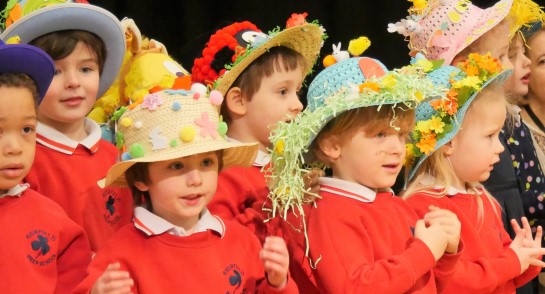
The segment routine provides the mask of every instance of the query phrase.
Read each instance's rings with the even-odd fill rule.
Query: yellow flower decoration
[[[395,76],[391,74],[388,74],[382,79],[381,84],[382,88],[390,89],[391,88],[396,86],[397,82],[397,80]]]
[[[415,64],[420,67],[426,72],[428,72],[432,70],[434,66],[432,62],[426,59],[418,59]]]
[[[483,82],[482,81],[478,76],[468,76],[458,81],[456,81],[452,83],[452,87],[456,89],[460,89],[464,87],[468,87],[473,89],[477,91],[480,90],[480,86],[481,86]]]
[[[436,139],[435,134],[431,133],[427,133],[419,142],[415,144],[420,150],[423,154],[429,155],[432,151],[433,153],[436,143]]]
[[[440,117],[432,116],[432,117],[429,121],[429,128],[436,133],[442,133],[444,128],[445,124]]]
[[[279,155],[283,155],[284,153],[284,141],[281,140],[279,141],[275,144],[275,152]]]

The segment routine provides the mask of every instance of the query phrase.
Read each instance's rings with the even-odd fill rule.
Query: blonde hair
[[[322,141],[332,138],[341,145],[352,138],[357,132],[362,130],[369,136],[375,135],[387,128],[395,128],[400,134],[407,133],[414,127],[415,121],[414,109],[408,109],[402,105],[383,105],[381,106],[373,106],[353,109],[345,112],[334,118],[325,125],[311,145],[310,149],[319,161],[331,167],[332,163],[328,156],[323,153],[319,146]]]
[[[444,149],[448,147],[443,145],[424,160],[415,173],[413,177],[405,190],[400,193],[403,199],[407,199],[418,193],[424,193],[433,197],[440,198],[447,195],[447,187],[451,187],[458,181],[458,177],[455,172]],[[493,196],[478,182],[466,182],[465,187],[466,191],[476,195],[478,206],[477,218],[479,222],[475,225],[477,229],[481,229],[484,213],[483,201],[489,201],[494,209],[494,213],[498,214],[496,207],[497,202]],[[500,90],[503,91],[502,87],[502,83],[494,82],[484,89],[480,91],[468,109],[465,117],[465,119],[478,100],[488,104],[493,98],[489,93]],[[506,100],[502,99],[503,102],[507,104]],[[485,101],[483,97],[489,97]],[[432,183],[429,179],[433,179]]]

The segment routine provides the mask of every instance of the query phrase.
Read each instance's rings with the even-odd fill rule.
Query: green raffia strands
[[[387,105],[391,107],[402,106],[412,109],[425,99],[437,98],[444,95],[445,89],[434,87],[431,81],[426,78],[423,70],[412,65],[389,73],[379,79],[372,78],[367,81],[380,84],[383,79],[393,75],[397,83],[389,88],[382,88],[377,92],[367,89],[362,93],[351,93],[350,89],[344,88],[332,97],[325,99],[325,103],[312,112],[307,108],[290,123],[280,122],[269,138],[272,146],[271,155],[271,164],[267,172],[268,182],[270,190],[269,197],[273,203],[270,212],[272,217],[279,215],[285,219],[288,213],[292,211],[304,219],[303,205],[312,204],[318,195],[305,190],[304,178],[310,171],[310,167],[317,166],[315,162],[305,162],[304,154],[308,152],[309,145],[326,123],[334,117],[348,110],[362,107]],[[395,125],[395,116],[392,120],[392,126]]]

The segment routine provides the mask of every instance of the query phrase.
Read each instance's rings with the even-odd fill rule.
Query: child
[[[50,57],[44,52],[32,46],[26,45],[6,45],[0,40],[0,146],[1,150],[0,185],[0,224],[2,249],[0,255],[2,262],[0,269],[0,287],[4,293],[69,293],[85,277],[85,270],[90,261],[90,250],[86,236],[82,228],[72,221],[56,203],[44,197],[21,182],[32,166],[35,151],[36,107],[42,100],[54,75],[54,64]]]
[[[318,24],[305,23],[268,35],[262,33],[251,23],[246,21],[229,25],[212,35],[201,57],[196,59],[192,71],[193,80],[211,85],[226,97],[221,109],[221,113],[229,127],[228,137],[234,141],[259,143],[258,155],[252,167],[235,167],[221,171],[219,179],[218,190],[209,207],[211,211],[226,219],[235,219],[252,230],[262,242],[266,236],[277,231],[275,222],[263,223],[271,217],[268,212],[263,210],[269,192],[262,169],[269,163],[270,157],[268,153],[270,131],[274,129],[277,123],[291,120],[302,110],[303,106],[298,95],[305,77],[311,70],[318,56],[322,44],[323,30]]]
[[[117,150],[113,145],[101,139],[101,128],[93,121],[86,118],[96,99],[106,91],[119,71],[124,53],[124,34],[118,20],[109,12],[93,5],[74,3],[47,6],[30,13],[17,20],[3,32],[0,38],[7,39],[18,36],[23,43],[33,44],[47,52],[55,62],[56,72],[54,79],[38,110],[38,115],[36,163],[24,180],[36,190],[57,202],[73,220],[84,228],[89,238],[91,248],[94,252],[120,227],[130,222],[132,215],[132,202],[130,192],[126,189],[103,189],[97,186],[97,181],[104,178],[109,167],[117,161]]]
[[[214,91],[209,98],[184,91],[166,90],[145,97],[142,104],[124,114],[118,124],[118,130],[124,143],[123,161],[113,166],[109,171],[105,180],[106,185],[129,185],[136,205],[134,223],[123,227],[96,255],[89,268],[89,274],[77,292],[86,293],[103,293],[117,287],[121,290],[143,293],[228,293],[283,292],[290,293],[296,290],[296,285],[287,276],[289,259],[285,243],[280,237],[267,237],[262,251],[256,237],[247,229],[236,223],[222,220],[210,214],[206,207],[215,194],[219,169],[233,165],[250,165],[257,151],[256,143],[228,143],[224,137],[227,130],[225,123],[220,121],[216,106],[221,103],[222,95]]]
[[[400,171],[405,151],[405,138],[414,123],[414,107],[422,98],[440,94],[425,78],[422,68],[410,67],[390,72],[383,72],[383,77],[377,78],[383,66],[370,58],[351,58],[328,67],[317,76],[309,87],[309,107],[290,124],[281,123],[270,138],[275,147],[271,162],[271,195],[274,207],[279,214],[308,212],[308,221],[303,222],[304,238],[308,235],[308,255],[314,265],[309,265],[307,260],[297,260],[304,273],[312,267],[312,273],[303,280],[295,280],[299,284],[314,284],[314,289],[308,288],[305,292],[347,293],[436,292],[435,275],[446,280],[456,264],[459,242],[459,223],[451,212],[434,208],[422,220],[399,198],[394,196],[390,189]],[[332,178],[320,178],[320,196],[311,207],[305,207],[308,197],[304,196],[305,189],[301,178],[307,171],[303,166],[317,161],[332,168]],[[431,272],[437,260],[441,260],[436,273]],[[359,78],[359,83],[351,83]]]
[[[526,219],[522,220],[524,230],[520,229],[514,219],[512,223],[516,236],[512,241],[502,225],[500,206],[479,182],[487,179],[503,148],[498,137],[505,120],[506,108],[502,83],[509,75],[511,71],[503,71],[500,63],[489,55],[470,54],[468,60],[459,64],[459,68],[449,66],[443,67],[429,74],[435,85],[450,88],[445,97],[420,105],[417,109],[417,124],[411,136],[413,143],[407,147],[413,157],[408,159],[410,182],[403,196],[421,217],[427,212],[430,205],[452,210],[458,217],[462,225],[461,237],[464,241],[465,249],[453,276],[443,289],[444,293],[478,292],[497,293],[514,293],[516,288],[536,277],[544,263],[539,259],[545,251],[540,245],[542,230],[538,227],[535,239],[532,239],[529,225]]]

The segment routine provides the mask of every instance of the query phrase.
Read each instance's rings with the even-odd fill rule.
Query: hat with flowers
[[[228,141],[226,137],[227,129],[227,124],[220,119],[217,109],[222,102],[224,97],[217,91],[212,91],[207,95],[206,88],[201,84],[194,84],[191,90],[164,90],[147,95],[141,104],[130,110],[126,109],[118,120],[116,138],[117,146],[121,151],[121,161],[110,168],[103,184],[107,186],[127,186],[124,176],[125,171],[137,162],[152,162],[168,160],[218,150],[224,150],[223,157],[223,168],[234,165],[250,166],[254,161],[258,148],[257,143],[237,143]]]
[[[270,190],[269,197],[272,201],[272,215],[279,214],[283,217],[291,210],[303,213],[303,205],[314,201],[313,197],[304,196],[306,192],[303,177],[310,171],[311,167],[320,164],[309,151],[309,147],[325,125],[335,117],[347,111],[358,108],[374,106],[387,107],[396,107],[400,106],[404,109],[413,109],[424,99],[441,95],[441,89],[433,86],[430,80],[426,79],[426,69],[419,64],[412,65],[387,72],[380,61],[366,57],[354,57],[331,65],[318,74],[309,87],[309,106],[299,115],[289,123],[281,122],[271,135],[270,140],[273,147],[271,151],[271,164],[268,170],[268,181]],[[396,117],[394,116],[391,123],[394,128]],[[379,74],[374,74],[376,70],[384,71]],[[329,79],[334,76],[341,78]]]
[[[461,62],[456,66],[443,66],[429,73],[428,77],[435,87],[443,87],[447,89],[446,94],[440,98],[431,100],[421,104],[416,109],[416,125],[411,135],[411,142],[406,145],[407,150],[405,164],[409,169],[408,181],[412,178],[424,160],[441,147],[450,141],[460,130],[466,111],[479,93],[493,82],[504,82],[511,73],[511,69],[505,70],[499,62],[489,54],[483,55],[471,53],[465,61]]]
[[[8,0],[5,8],[0,14],[1,20],[0,24],[5,30],[1,33],[0,38],[8,43],[15,39],[19,42],[27,44],[39,37],[53,32],[65,30],[82,30],[95,34],[105,43],[106,56],[99,82],[98,98],[111,86],[119,71],[125,54],[125,36],[119,20],[110,12],[100,7],[90,4],[85,0]]]
[[[446,64],[450,64],[456,55],[503,20],[509,12],[514,0],[501,0],[491,7],[484,9],[477,7],[468,0],[409,0],[414,4],[409,10],[409,16],[398,22],[388,24],[388,32],[401,34],[409,39],[409,47],[413,56],[416,52],[420,52],[431,60],[443,59]]]
[[[278,27],[267,34],[260,31],[255,25],[248,21],[234,23],[219,30],[211,36],[204,49],[201,56],[195,59],[192,71],[192,79],[196,82],[207,84],[225,95],[236,79],[252,62],[265,53],[272,47],[281,46],[289,47],[302,55],[306,60],[306,67],[302,70],[305,75],[309,74],[317,59],[325,37],[324,30],[317,22],[307,23],[305,19],[307,13],[295,14],[287,21],[286,29],[282,30]]]

